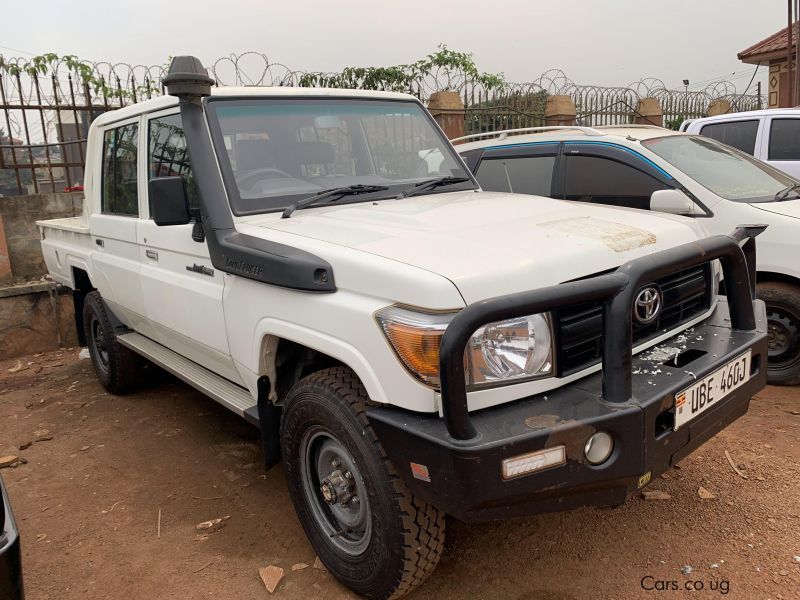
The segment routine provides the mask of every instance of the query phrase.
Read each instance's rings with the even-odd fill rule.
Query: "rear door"
[[[707,123],[700,127],[699,134],[729,145],[758,158],[763,158],[757,154],[761,132],[762,120],[757,117],[745,117],[728,121]]]
[[[92,208],[89,220],[95,251],[92,255],[92,268],[96,287],[115,315],[136,330],[144,319],[144,306],[139,277],[140,265],[136,230],[142,204],[142,191],[138,185],[142,163],[140,155],[142,145],[141,116],[136,116],[107,126],[101,133],[103,138],[99,156],[91,156],[86,159],[100,162],[99,181],[93,181],[88,198]]]
[[[550,197],[558,191],[553,187],[555,170],[559,149],[559,143],[536,143],[490,148],[486,149],[474,170],[476,179],[484,190],[528,194]]]
[[[765,131],[762,159],[767,161],[770,165],[787,173],[800,180],[800,117],[780,117],[776,116],[766,118]]]
[[[222,303],[224,275],[212,267],[207,242],[195,242],[192,237],[193,224],[158,227],[151,217],[151,199],[144,189],[145,210],[138,224],[139,259],[141,266],[141,281],[148,329],[143,333],[178,353],[228,379],[237,383],[242,383],[230,357]],[[191,207],[197,209],[198,202],[180,115],[171,108],[171,112],[152,113],[146,117],[146,180],[162,176],[182,176],[186,179]]]

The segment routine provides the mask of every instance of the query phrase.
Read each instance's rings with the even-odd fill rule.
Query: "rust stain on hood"
[[[556,220],[542,223],[538,226],[569,234],[600,241],[610,249],[616,252],[623,252],[656,243],[657,239],[655,234],[646,230],[621,223],[586,217]]]

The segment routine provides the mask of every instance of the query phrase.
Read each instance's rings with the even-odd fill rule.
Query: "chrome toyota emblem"
[[[662,307],[662,295],[658,288],[650,286],[642,289],[636,297],[634,305],[634,314],[638,323],[646,324],[655,320],[658,316]]]

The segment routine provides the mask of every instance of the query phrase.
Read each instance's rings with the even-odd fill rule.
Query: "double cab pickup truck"
[[[397,598],[421,583],[433,570],[443,550],[446,513],[465,521],[489,520],[589,505],[616,506],[747,411],[751,397],[765,385],[767,344],[763,303],[753,300],[751,274],[758,226],[739,226],[729,234],[707,237],[696,221],[678,217],[482,190],[419,99],[406,94],[332,89],[217,88],[197,58],[176,57],[164,81],[168,95],[103,114],[91,124],[86,155],[84,215],[76,218],[40,222],[42,249],[52,278],[73,290],[76,319],[100,381],[113,394],[134,387],[142,358],[152,361],[261,428],[266,468],[282,461],[290,495],[303,528],[326,568],[351,589],[370,598]],[[724,275],[726,296],[717,295],[718,280]]]

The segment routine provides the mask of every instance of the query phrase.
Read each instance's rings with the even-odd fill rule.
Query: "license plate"
[[[675,411],[674,430],[676,430],[706,410],[716,405],[733,391],[748,381],[750,377],[751,352],[749,351],[726,364],[712,373],[704,377],[675,396]]]

